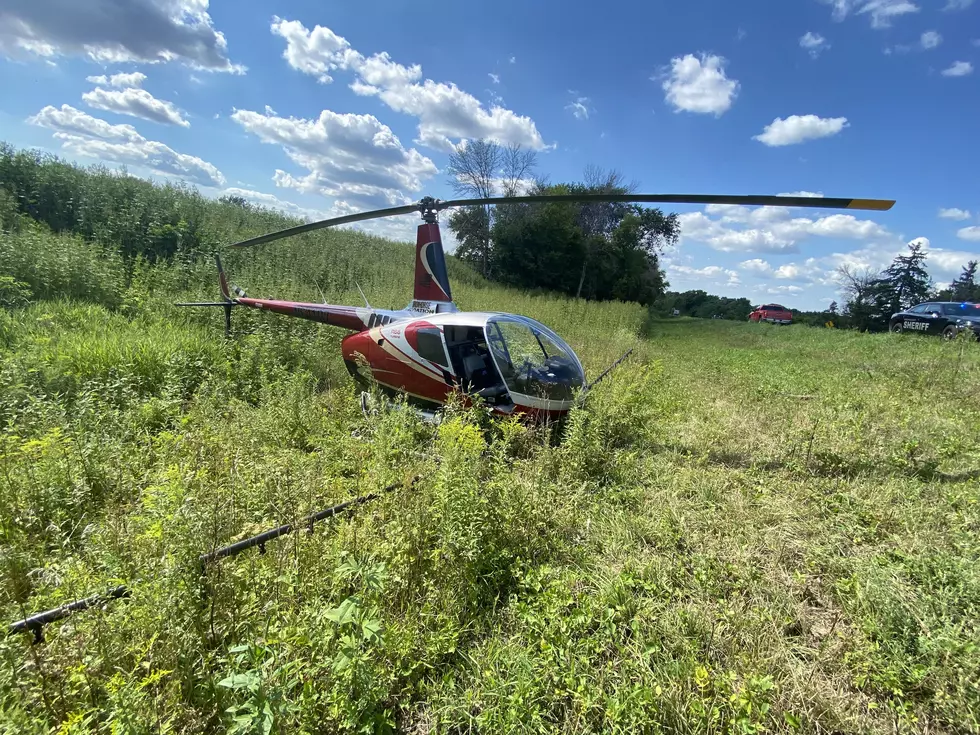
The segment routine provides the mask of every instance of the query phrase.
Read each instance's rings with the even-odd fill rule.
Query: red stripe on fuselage
[[[247,298],[238,298],[237,303],[249,307],[336,326],[356,331],[361,331],[365,329],[366,325],[357,312],[355,307],[309,303]]]

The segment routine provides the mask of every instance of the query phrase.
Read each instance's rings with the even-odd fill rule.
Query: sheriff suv
[[[787,325],[792,323],[792,313],[784,306],[777,304],[766,304],[755,307],[749,316],[750,320],[758,322],[767,322]]]
[[[889,324],[890,331],[895,333],[912,332],[934,335],[940,335],[945,339],[953,339],[960,331],[969,330],[980,340],[980,304],[960,302],[930,302],[917,305],[907,310],[892,315]]]

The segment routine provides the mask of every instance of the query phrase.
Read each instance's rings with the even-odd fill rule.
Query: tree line
[[[745,298],[718,297],[702,291],[670,292],[659,258],[665,248],[676,243],[681,230],[676,216],[657,209],[617,203],[551,203],[464,207],[452,211],[447,223],[459,242],[456,255],[490,280],[521,288],[549,290],[594,300],[615,299],[642,303],[658,313],[745,320],[753,305]],[[160,185],[100,166],[81,167],[49,154],[19,150],[0,141],[0,230],[16,229],[19,218],[43,223],[55,232],[71,232],[113,247],[127,260],[141,256],[149,260],[201,255],[232,241],[298,224],[298,219],[229,196],[216,201],[183,184]],[[920,243],[913,243],[883,271],[840,268],[843,300],[821,311],[793,311],[798,322],[873,331],[886,329],[889,315],[926,300],[980,301],[976,259],[964,265],[961,275],[947,286],[935,287],[924,268],[928,255]],[[448,170],[454,191],[463,196],[483,197],[542,194],[634,193],[637,187],[618,172],[587,166],[582,181],[551,184],[538,174],[535,152],[485,141],[471,141],[451,154]]]
[[[837,315],[837,308],[828,311],[828,316],[835,316],[838,325],[868,331],[881,331],[887,329],[890,316],[925,301],[953,301],[980,302],[980,287],[976,280],[978,262],[972,259],[963,268],[960,276],[945,287],[935,285],[925,269],[928,254],[921,242],[915,241],[908,245],[908,251],[897,256],[888,267],[880,271],[842,266],[838,271],[845,302]]]
[[[459,243],[455,254],[475,267],[485,278],[520,288],[539,288],[593,300],[615,299],[650,304],[663,294],[668,284],[658,258],[665,248],[676,243],[680,232],[677,214],[666,214],[659,209],[621,203],[511,203],[457,208],[448,218],[448,225]],[[561,194],[627,194],[635,192],[636,184],[627,182],[621,173],[592,166],[586,168],[582,181],[550,184],[536,172],[536,154],[519,146],[503,146],[489,140],[468,141],[450,154],[448,183],[458,195],[475,198],[526,195]]]
[[[675,309],[679,315],[705,319],[718,318],[729,320],[745,321],[752,310],[752,303],[746,298],[735,298],[713,295],[701,290],[691,290],[683,292],[667,292],[657,299],[651,307],[651,312],[657,316],[673,316]]]

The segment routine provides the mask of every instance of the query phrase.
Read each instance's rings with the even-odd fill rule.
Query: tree
[[[536,166],[536,153],[517,144],[502,146],[494,141],[484,139],[459,143],[451,154],[447,168],[448,182],[457,195],[475,198],[491,198],[499,195],[512,196],[520,191]],[[456,255],[475,264],[486,278],[490,276],[492,242],[491,235],[494,218],[494,208],[490,205],[458,208],[449,216],[449,226],[459,242]]]
[[[693,290],[684,292],[667,292],[657,299],[651,310],[661,315],[671,315],[676,308],[683,316],[692,316],[700,318],[711,318],[716,315],[724,319],[742,321],[746,320],[752,309],[751,302],[745,298],[736,298],[716,296],[701,290]]]
[[[928,299],[932,282],[923,266],[927,256],[920,241],[914,241],[908,244],[909,251],[907,255],[896,256],[891,265],[881,274],[880,278],[887,286],[889,292],[891,312],[899,312]]]
[[[495,280],[522,288],[543,288],[567,293],[571,291],[583,253],[584,246],[582,233],[576,222],[577,207],[573,204],[559,202],[543,204],[517,204],[500,207],[493,228],[494,245],[492,267]]]
[[[666,215],[658,209],[646,209],[630,204],[619,204],[603,213],[592,210],[584,215],[582,210],[593,205],[570,202],[557,202],[544,204],[510,204],[498,207],[492,228],[493,255],[491,264],[495,280],[526,287],[540,286],[592,299],[620,299],[650,303],[660,295],[666,286],[658,255],[665,246],[676,242],[679,232],[677,215]],[[539,185],[531,193],[560,195],[585,192],[582,184]],[[588,263],[585,277],[583,281],[583,263]]]
[[[611,237],[613,230],[629,210],[629,204],[609,202],[596,202],[580,205],[578,223],[586,239],[576,296],[580,298],[588,269],[602,245],[602,241]],[[569,193],[592,194],[626,194],[633,193],[637,187],[635,182],[626,183],[621,173],[615,170],[607,171],[590,163],[584,171],[584,184],[571,187]]]
[[[976,282],[976,275],[979,261],[971,260],[963,268],[961,275],[950,284],[949,290],[950,294],[949,299],[956,301],[980,301],[980,287]]]
[[[892,312],[891,303],[894,297],[892,287],[880,274],[870,269],[856,269],[846,265],[838,268],[838,275],[845,298],[845,304],[843,312],[848,318],[851,326],[862,331],[875,331],[887,328],[888,318]]]
[[[836,300],[832,300],[827,310],[829,314],[834,315],[838,315],[838,305]]]
[[[245,210],[251,210],[251,205],[244,197],[237,195],[224,195],[218,198],[218,201],[228,204],[233,205]]]

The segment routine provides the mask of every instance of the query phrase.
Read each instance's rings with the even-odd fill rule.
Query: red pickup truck
[[[777,304],[766,304],[755,307],[749,316],[750,320],[758,322],[764,321],[776,324],[783,324],[787,325],[792,323],[792,313],[784,306]]]

